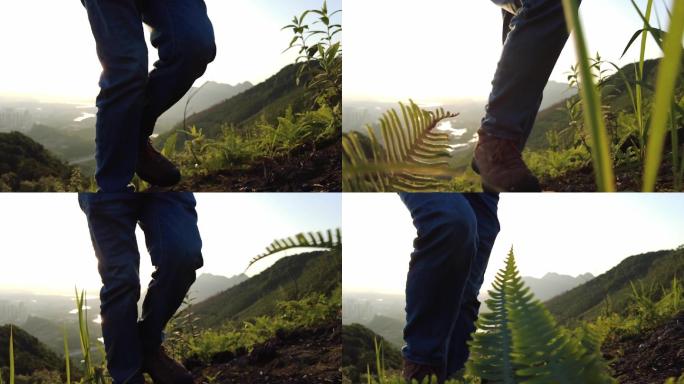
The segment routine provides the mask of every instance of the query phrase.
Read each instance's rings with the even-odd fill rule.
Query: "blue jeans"
[[[177,102],[190,88],[196,79],[204,73],[208,64],[215,58],[216,52],[213,29],[203,0],[83,0],[86,7],[92,31],[96,41],[98,55],[104,69],[99,82],[101,90],[97,98],[96,149],[96,182],[103,192],[124,192],[134,175],[139,149],[152,133],[158,117]],[[152,28],[151,43],[158,50],[159,60],[154,65],[154,70],[148,74],[148,54],[144,36],[143,22]]]
[[[79,203],[87,218],[92,242],[98,261],[98,269],[104,285],[100,293],[102,325],[108,368],[115,384],[126,383],[143,383],[142,368],[144,356],[162,345],[163,329],[182,303],[186,294],[196,278],[196,272],[203,264],[201,249],[202,244],[197,225],[194,196],[189,193],[169,193],[152,194],[118,193],[79,194]],[[140,295],[139,263],[140,259],[135,233],[137,223],[145,234],[146,245],[155,269],[142,306],[142,317],[138,319],[138,302]]]
[[[499,223],[497,215],[498,194],[417,193],[413,194],[401,194],[401,198],[411,213],[417,232],[407,278],[406,291],[406,325],[404,331],[405,345],[402,352],[406,359],[415,363],[440,367],[445,377],[451,375],[464,367],[469,355],[467,343],[475,329],[480,303],[477,299],[492,248],[499,231]]]
[[[514,140],[523,148],[531,132],[542,101],[544,89],[569,36],[561,0],[521,0],[522,6],[514,16],[504,10],[504,46],[493,81],[485,116],[478,134]]]

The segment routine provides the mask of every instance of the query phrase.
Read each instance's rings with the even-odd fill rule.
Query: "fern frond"
[[[289,249],[300,248],[313,248],[336,249],[340,248],[342,243],[341,230],[342,229],[338,228],[334,230],[330,229],[324,233],[319,231],[315,232],[300,233],[294,236],[282,239],[276,239],[267,247],[265,252],[253,258],[245,270],[246,271],[255,263],[265,258]]]
[[[445,133],[435,132],[434,128],[442,121],[459,115],[446,112],[443,108],[433,111],[422,110],[412,99],[408,105],[399,102],[401,115],[394,109],[385,112],[379,122],[379,126],[382,142],[378,138],[372,125],[366,126],[367,135],[363,135],[358,132],[347,133],[343,137],[343,189],[347,191],[404,191],[411,192],[438,189],[444,182],[438,177],[454,176],[455,172],[449,168],[450,152],[449,135]]]
[[[482,315],[478,321],[479,332],[474,334],[471,344],[471,358],[467,366],[470,373],[493,383],[614,383],[607,366],[601,356],[598,337],[588,329],[579,329],[575,335],[560,327],[547,309],[539,302],[525,285],[516,267],[514,254],[512,248],[506,261],[506,266],[498,273],[486,303],[491,312]]]
[[[470,346],[471,357],[468,362],[466,368],[471,375],[476,376],[493,383],[515,384],[515,365],[511,356],[513,348],[508,309],[508,298],[506,294],[506,288],[515,276],[515,264],[511,248],[505,268],[499,271],[496,276],[492,288],[488,293],[490,298],[485,302],[491,312],[481,314],[478,319],[477,328],[482,331],[474,334]]]

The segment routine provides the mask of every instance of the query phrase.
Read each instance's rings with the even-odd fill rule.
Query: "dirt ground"
[[[553,178],[542,178],[540,181],[543,191],[550,192],[596,192],[596,186],[595,177],[592,165],[590,165],[571,171],[559,177]],[[643,172],[641,168],[641,164],[635,163],[621,165],[615,169],[616,185],[618,191],[628,191],[637,192],[641,190],[641,176]],[[667,155],[663,160],[659,173],[658,180],[656,186],[656,191],[661,192],[670,192],[674,191],[674,180],[672,172],[672,164],[671,155]]]
[[[684,373],[684,312],[680,312],[675,318],[649,332],[635,336],[625,337],[620,339],[607,341],[602,348],[603,356],[610,362],[610,366],[614,371],[614,377],[622,384],[646,384],[655,383],[662,384],[667,378],[678,377]]]
[[[299,151],[288,156],[275,159],[262,159],[254,163],[247,170],[224,170],[212,173],[208,175],[184,179],[172,190],[179,191],[213,192],[341,192],[341,141],[337,141],[323,148],[303,148]]]
[[[204,366],[196,361],[189,360],[184,363],[195,374],[195,384],[275,384],[279,383],[298,384],[309,384],[342,383],[342,377],[340,369],[342,355],[341,332],[341,320],[316,328],[299,330],[292,332],[279,332],[276,337],[258,346],[250,353],[243,351],[219,353],[214,356],[209,366]]]

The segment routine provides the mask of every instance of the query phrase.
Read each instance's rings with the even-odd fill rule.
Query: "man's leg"
[[[204,0],[148,0],[143,3],[142,8],[143,21],[152,28],[152,45],[159,50],[159,60],[154,64],[155,68],[149,75],[148,92],[149,102],[144,111],[141,135],[144,143],[153,132],[154,126],[158,117],[183,97],[197,79],[203,75],[207,67],[215,58],[216,50],[213,27],[209,18]]]
[[[407,323],[403,334],[407,345],[402,349],[405,359],[415,366],[407,368],[420,371],[424,367],[434,367],[434,371],[441,379],[445,376],[447,352],[450,338],[461,306],[461,300],[477,245],[477,226],[475,214],[464,196],[456,194],[428,193],[400,195],[411,214],[417,231],[407,279],[406,292],[406,301]],[[414,373],[405,371],[405,375],[421,380],[421,372]]]
[[[138,0],[84,0],[92,31],[96,41],[98,55],[103,67],[100,82],[101,90],[96,103],[98,108],[96,127],[96,182],[103,192],[123,192],[133,177],[138,157],[140,127],[146,100],[145,95],[148,76],[148,61],[141,16],[137,6]]]
[[[143,303],[143,313],[139,328],[147,367],[154,379],[154,362],[148,361],[159,352],[163,337],[163,331],[168,322],[181,305],[186,294],[195,280],[195,271],[203,265],[201,250],[202,243],[197,225],[197,215],[195,209],[195,199],[191,193],[170,193],[147,194],[142,211],[140,225],[145,234],[147,247],[152,259],[152,263],[156,268]]]
[[[139,212],[139,197],[133,193],[123,194],[79,194],[79,203],[87,217],[92,241],[98,261],[98,267],[104,287],[100,291],[102,327],[106,353],[108,370],[115,384],[126,383],[136,384],[144,382],[142,374],[142,348],[139,337],[137,324],[138,312],[137,302],[140,296],[139,267],[139,256],[135,234],[135,229]]]
[[[480,141],[476,150],[475,163],[484,180],[492,189],[513,191],[538,189],[538,183],[523,163],[520,154],[533,125],[546,84],[561,52],[568,38],[568,30],[565,20],[561,0],[522,0],[522,8],[510,20],[510,30],[505,41],[503,51],[492,84],[492,90],[479,133]]]
[[[493,245],[500,229],[497,213],[498,195],[494,194],[485,193],[481,194],[469,194],[465,196],[469,202],[477,218],[478,244],[476,256],[471,266],[470,274],[464,291],[463,298],[454,330],[450,340],[450,344],[447,362],[447,375],[450,376],[455,374],[463,368],[469,356],[469,351],[467,343],[471,340],[471,336],[475,329],[475,323],[477,319],[480,306],[478,297]]]

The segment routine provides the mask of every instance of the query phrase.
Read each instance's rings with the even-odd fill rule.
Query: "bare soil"
[[[634,336],[627,336],[613,340],[608,340],[602,347],[602,351],[614,372],[614,376],[621,384],[639,384],[656,383],[661,384],[670,377],[678,377],[684,373],[684,312],[680,312],[677,316],[666,323],[648,332]]]
[[[555,178],[542,178],[540,181],[543,191],[552,192],[597,192],[596,183],[594,171],[592,165],[587,165]],[[641,163],[632,162],[634,163],[622,164],[615,168],[616,186],[618,191],[625,192],[637,192],[641,190],[642,181],[641,176],[643,172]],[[674,191],[674,179],[672,171],[671,153],[663,158],[663,162],[659,170],[658,180],[656,186],[656,191],[661,192],[670,192]]]
[[[342,377],[340,369],[342,355],[341,320],[315,328],[298,330],[291,332],[278,332],[276,337],[256,347],[249,353],[245,350],[219,353],[213,356],[211,364],[207,366],[196,360],[188,359],[183,363],[195,374],[195,384],[211,383],[216,384],[275,384],[279,383],[298,384],[307,384],[342,383]]]
[[[341,192],[341,140],[337,140],[325,146],[317,148],[309,146],[302,147],[285,156],[274,158],[262,158],[241,169],[228,169],[212,172],[206,175],[196,176],[185,178],[177,185],[171,188],[161,188],[153,187],[147,192],[176,191],[209,192]]]

